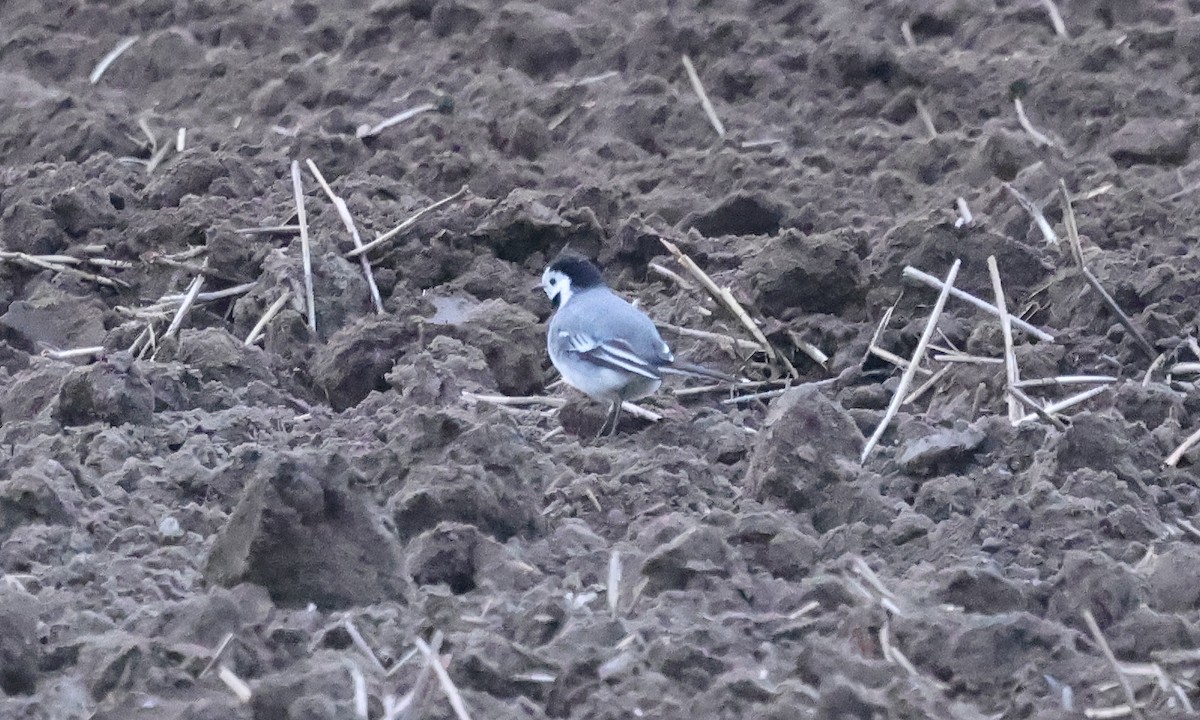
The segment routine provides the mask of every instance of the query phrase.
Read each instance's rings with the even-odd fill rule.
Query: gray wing
[[[654,380],[661,380],[660,367],[673,358],[663,344],[665,357],[661,354],[648,358],[639,355],[628,341],[618,338],[601,341],[589,336],[577,333],[564,332],[559,333],[566,350],[596,365],[630,373]]]

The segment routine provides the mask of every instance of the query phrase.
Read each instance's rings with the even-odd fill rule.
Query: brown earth
[[[0,718],[324,719],[355,717],[355,673],[378,719],[423,676],[414,641],[442,638],[439,653],[472,718],[1067,718],[1127,701],[1084,617],[1090,611],[1120,663],[1158,663],[1123,670],[1149,718],[1189,717],[1200,702],[1200,499],[1193,452],[1172,469],[1162,462],[1200,422],[1200,395],[1182,363],[1194,363],[1200,277],[1197,122],[1200,112],[1200,3],[1180,0],[1061,0],[1065,39],[1038,0],[740,0],[678,3],[448,0],[324,3],[241,0],[11,0],[0,7],[0,245],[6,253],[71,256],[71,267],[118,284],[5,257],[0,270]],[[612,283],[662,322],[741,337],[742,329],[701,293],[649,270],[651,261],[676,270],[658,238],[671,239],[741,300],[800,370],[800,385],[773,399],[723,405],[721,393],[650,398],[662,422],[627,421],[615,439],[589,442],[602,411],[552,382],[541,335],[551,307],[534,286],[545,262],[566,245],[598,258]],[[1104,373],[1121,379],[1053,424],[1008,422],[1003,364],[951,363],[930,392],[904,407],[866,464],[858,456],[897,387],[899,370],[865,352],[886,309],[897,305],[877,345],[902,357],[912,355],[937,293],[900,277],[906,264],[940,277],[960,257],[959,287],[991,299],[986,258],[996,256],[1012,311],[1055,336],[1052,343],[1015,333],[1023,378]],[[1058,179],[1072,191],[1087,264],[1164,359],[1143,383],[1152,359],[1085,283],[1065,246],[1049,245],[1003,183],[1044,204],[1051,226],[1066,238]],[[467,184],[470,194],[429,214],[370,255],[385,312],[376,313],[347,229],[303,162],[321,169],[368,240]],[[952,298],[933,344],[998,359],[1004,347],[996,320]],[[317,333],[307,327],[298,236],[236,231],[295,222],[290,161],[299,161],[312,240]],[[666,333],[682,357],[761,378],[769,369],[714,342]],[[248,292],[198,303],[167,338],[178,299],[146,313],[161,296],[182,293],[202,269],[205,293],[254,282]],[[497,406],[463,393],[568,397],[562,412]],[[728,132],[720,140],[702,111],[680,59],[690,55]],[[455,716],[432,679],[416,701],[423,718]],[[436,108],[360,139],[356,130],[428,101]],[[242,342],[269,305],[289,293],[258,347]],[[140,38],[92,85],[88,73],[127,35]],[[1051,144],[1044,146],[1019,126],[1012,94]],[[802,340],[830,355],[828,371],[794,350]],[[230,691],[214,663],[250,686],[247,704]],[[45,351],[104,346],[96,357],[53,359]],[[961,196],[975,221],[956,225]],[[1030,388],[1045,399],[1078,389]]]

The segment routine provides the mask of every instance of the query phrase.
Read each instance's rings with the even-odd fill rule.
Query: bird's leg
[[[619,401],[611,404],[605,420],[594,439],[593,442],[597,442],[602,438],[615,432],[615,422],[617,413],[619,413],[620,405]],[[613,429],[609,433],[610,423]]]
[[[615,436],[617,431],[619,418],[621,413],[622,405],[622,400],[618,400],[613,403],[611,411],[611,428],[609,434],[610,437]]]

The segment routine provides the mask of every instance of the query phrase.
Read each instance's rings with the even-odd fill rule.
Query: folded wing
[[[660,365],[654,363],[661,358],[649,360],[640,356],[628,342],[620,338],[599,341],[588,335],[561,333],[565,340],[569,351],[598,366],[626,372],[644,377],[651,380],[661,380]]]

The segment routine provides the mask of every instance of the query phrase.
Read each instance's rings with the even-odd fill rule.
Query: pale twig
[[[1168,467],[1176,467],[1188,451],[1198,443],[1200,443],[1200,429],[1197,429],[1184,440],[1167,458],[1163,464]]]
[[[1079,269],[1087,281],[1100,296],[1104,303],[1133,337],[1136,344],[1148,358],[1153,358],[1156,354],[1153,346],[1134,324],[1132,320],[1120,307],[1112,296],[1104,289],[1099,280],[1085,265]]]
[[[1157,663],[1123,663],[1119,664],[1123,672],[1131,676],[1151,678],[1155,680],[1159,689],[1174,696],[1188,713],[1194,715],[1195,711],[1183,687],[1170,676],[1162,666]]]
[[[1112,183],[1105,183],[1090,190],[1078,193],[1072,196],[1073,201],[1085,202],[1110,192],[1116,186]]]
[[[964,291],[951,287],[950,294],[954,297],[964,301],[981,310],[999,318],[999,310],[994,306]],[[903,271],[903,277],[908,278],[937,289],[941,289],[943,285],[941,280],[910,266],[906,266]],[[1013,327],[1018,328],[1037,339],[1047,342],[1053,342],[1055,337],[1015,316],[1010,316]]]
[[[706,92],[699,76],[690,58],[686,54],[682,56],[683,64],[693,89],[700,101],[702,107],[709,120],[719,137],[724,138],[727,132],[717,114],[714,107]]]
[[[355,715],[359,720],[369,720],[369,708],[365,676],[354,661],[347,661],[347,669],[352,680]]]
[[[205,292],[198,293],[194,299],[195,302],[208,302],[244,294],[250,291],[256,286],[257,282],[250,282],[215,291]],[[163,295],[155,304],[174,304],[183,301],[186,297],[186,293],[181,294]]]
[[[147,146],[152,154],[158,147],[158,141],[156,136],[151,129],[145,116],[137,118],[137,124],[148,140]]]
[[[878,575],[861,556],[853,556],[850,570],[860,577],[869,584],[882,599],[888,599],[894,602],[897,598],[894,592],[889,589]],[[899,615],[903,613],[895,613]]]
[[[775,398],[783,395],[789,388],[781,388],[728,398],[723,399],[719,402],[723,405],[737,405]]]
[[[356,249],[363,247],[358,230],[344,199],[335,193],[315,164],[310,158],[306,162],[310,170],[335,207],[341,219],[349,234]],[[365,254],[359,256],[361,266],[377,313],[382,314],[384,310],[383,303],[373,272],[371,265]]]
[[[563,89],[586,86],[602,82],[620,76],[620,72],[615,70],[611,70],[603,73],[578,79],[558,81],[550,84],[551,87]]]
[[[444,638],[442,632],[438,629],[429,642],[432,658],[426,658],[426,662],[422,665],[412,689],[393,710],[390,716],[385,716],[385,720],[413,720],[416,716],[418,710],[427,689],[430,679],[433,674],[433,663],[440,663],[438,658]],[[414,652],[419,654],[420,649],[415,647]]]
[[[667,330],[681,336],[711,341],[719,345],[735,348],[741,350],[761,351],[762,347],[759,343],[714,332],[689,328],[667,323],[655,323],[660,329]]]
[[[1046,147],[1056,147],[1057,144],[1044,134],[1035,128],[1026,115],[1021,97],[1014,97],[1014,105],[1020,126],[1029,134],[1034,141],[1035,145]]]
[[[1050,414],[1057,413],[1084,402],[1102,393],[1108,389],[1107,386],[1102,385],[1047,405],[1043,408],[1045,412]],[[1018,425],[1033,421],[1039,417],[1037,414],[1028,414],[1018,420],[1014,425]]]
[[[202,678],[214,667],[219,663],[225,652],[234,639],[235,635],[231,632],[226,634],[213,653],[212,657],[208,663],[196,677],[198,679]]]
[[[180,153],[184,152],[186,145],[186,128],[181,127],[177,130],[175,147],[176,153]]]
[[[1088,707],[1083,710],[1083,716],[1088,720],[1118,720],[1121,718],[1125,718],[1135,715],[1133,710],[1128,704],[1123,704],[1109,707]]]
[[[162,336],[164,340],[174,336],[180,328],[184,319],[194,303],[198,294],[205,281],[205,276],[201,274],[196,276],[182,300],[173,318],[166,331]]]
[[[255,344],[267,325],[282,308],[291,295],[291,290],[285,289],[281,295],[271,304],[258,321],[247,336],[243,344],[244,346],[248,347]]]
[[[961,261],[956,259],[943,283],[943,288],[935,304],[923,333],[919,340],[909,365],[905,370],[882,420],[867,442],[860,457],[860,462],[865,463],[871,452],[879,441],[897,412],[907,393],[908,388],[911,383],[927,347],[933,335],[961,265]]]
[[[878,323],[871,339],[868,344],[868,349],[862,358],[862,362],[866,361],[872,352],[872,349],[877,347],[877,344],[890,322],[892,316],[903,296],[903,288],[893,303],[885,312]]]
[[[911,404],[915,402],[935,386],[948,373],[951,368],[950,366],[944,366],[931,376],[927,380],[904,399],[903,404]]]
[[[1079,270],[1104,303],[1131,335],[1140,349],[1151,359],[1157,354],[1154,348],[1128,316],[1101,284],[1098,278],[1089,270],[1084,261],[1081,243],[1073,208],[1065,182],[1060,179],[1060,190],[1064,203],[1064,212],[1069,241]]]
[[[1060,37],[1066,39],[1068,36],[1062,16],[1054,0],[1041,0],[1043,5],[1046,9],[1055,33]]]
[[[226,686],[238,699],[241,703],[245,704],[250,702],[252,698],[252,692],[248,685],[235,674],[230,668],[223,664],[218,664],[218,677]]]
[[[306,312],[309,330],[315,335],[317,331],[310,244],[300,171],[298,160],[291,162],[291,175],[300,232],[302,260],[304,279]]]
[[[459,692],[440,661],[434,654],[431,648],[425,641],[418,637],[414,641],[422,654],[429,662],[451,706],[459,720],[470,720],[470,716]]]
[[[872,345],[868,349],[868,354],[873,355],[903,370],[907,370],[910,365],[908,360],[880,347]],[[933,375],[934,371],[924,368],[918,368],[917,372],[927,376]]]
[[[1152,360],[1144,374],[1141,383],[1142,387],[1149,387],[1153,375],[1166,361],[1167,354],[1165,352],[1159,354]]]
[[[995,255],[987,257],[987,264],[992,281],[996,307],[999,311],[999,317],[1004,345],[1006,373],[1006,385],[1008,389],[1015,389],[1020,377],[1014,347],[1011,322]],[[1010,423],[1015,423],[1022,415],[1018,398],[1010,392],[1007,398],[1008,412]]]
[[[777,145],[785,144],[785,140],[777,138],[762,138],[764,139],[752,140],[748,140],[741,143],[740,146],[743,149],[754,149],[762,147],[767,147]]]
[[[86,258],[83,262],[100,267],[122,269],[132,269],[136,265],[130,261],[118,260],[107,258]]]
[[[1090,609],[1085,609],[1082,614],[1091,634],[1114,672],[1126,697],[1127,702],[1135,717],[1141,720],[1146,720],[1138,703],[1131,684],[1122,669],[1099,627]]]
[[[94,357],[104,354],[107,349],[103,346],[94,346],[92,347],[83,347],[64,350],[46,350],[41,353],[42,356],[55,360],[65,360],[83,357]]]
[[[1200,362],[1180,362],[1173,365],[1169,370],[1169,374],[1200,374]]]
[[[91,273],[66,265],[46,261],[39,257],[20,252],[0,251],[0,260],[5,260],[52,271],[76,276],[99,284],[115,288],[122,287],[129,287],[128,283],[118,280]]]
[[[1005,359],[982,356],[978,356],[961,353],[940,353],[932,356],[935,361],[939,362],[965,364],[997,365],[1005,363]]]
[[[96,85],[108,69],[116,60],[136,43],[140,40],[140,36],[131,36],[123,39],[108,53],[100,60],[89,75],[89,81],[91,85]]]
[[[433,203],[417,212],[391,230],[377,237],[373,240],[358,248],[345,254],[348,259],[370,251],[389,240],[413,225],[423,216],[461,198],[470,192],[468,185],[463,185],[457,192]]]
[[[906,20],[901,23],[900,28],[902,37],[906,45],[911,49],[915,49],[917,45],[912,29],[910,21]]]
[[[1056,245],[1060,242],[1057,234],[1045,216],[1043,210],[1034,202],[1006,181],[1003,186],[1017,201],[1035,222],[1047,243]]]
[[[787,615],[789,620],[796,620],[815,611],[821,607],[820,602],[816,600],[811,600]]]
[[[145,347],[156,343],[155,335],[152,322],[147,324],[131,344],[128,351],[131,355],[134,355],[140,359],[143,351]]]
[[[959,217],[955,223],[956,227],[970,226],[974,221],[974,217],[964,197],[959,196],[956,200],[956,205],[959,213]]]
[[[762,349],[772,361],[781,363],[791,377],[799,377],[799,373],[787,358],[775,349],[758,326],[733,295],[729,288],[719,287],[706,272],[702,269],[686,254],[674,244],[664,238],[659,238],[661,242],[681,266],[690,273],[715,300],[726,308],[758,342]]]
[[[237,233],[247,235],[274,234],[295,234],[299,232],[300,226],[296,224],[284,224],[284,225],[250,228],[241,228],[236,230]]]
[[[342,624],[343,627],[349,635],[353,643],[360,653],[370,660],[375,669],[381,674],[386,674],[386,669],[378,658],[375,653],[358,630],[356,626],[349,618],[344,618]]]
[[[938,133],[932,117],[928,109],[922,99],[916,97],[915,102],[916,113],[930,138],[931,139],[937,139]]]
[[[789,329],[787,333],[790,339],[797,349],[809,357],[812,361],[823,369],[828,370],[829,356],[814,344],[807,341],[800,337],[798,333]]]
[[[1014,399],[1024,404],[1038,416],[1045,421],[1053,425],[1060,430],[1066,431],[1066,425],[1056,417],[1047,412],[1044,407],[1017,386],[1009,385],[1006,389],[1009,396]]]
[[[691,284],[681,276],[668,268],[657,263],[648,263],[648,269],[674,282],[681,287],[688,290],[692,289]]]
[[[148,160],[145,168],[148,175],[153,173],[171,151],[173,146],[169,143],[163,143],[152,155]]]
[[[437,105],[433,103],[425,103],[393,115],[383,120],[373,126],[365,124],[359,126],[356,130],[356,138],[365,138],[377,135],[384,130],[426,112],[437,109]]]
[[[1077,384],[1109,384],[1117,382],[1118,378],[1112,376],[1094,375],[1079,375],[1077,376],[1062,376],[1050,378],[1044,378],[1021,380],[1016,383],[1016,387],[1023,388],[1072,385]]]
[[[705,394],[718,393],[728,393],[731,389],[730,384],[720,384],[718,385],[710,385],[677,389],[671,393],[676,397],[687,397]],[[740,390],[751,390],[769,386],[775,386],[784,384],[790,381],[780,380],[763,380],[759,381],[749,381],[744,383],[740,383],[733,389]]]
[[[610,612],[613,616],[617,616],[620,596],[620,582],[622,574],[622,566],[621,557],[619,551],[613,550],[610,554],[606,592],[608,605]]]

